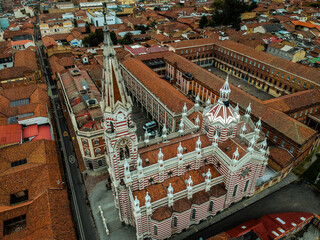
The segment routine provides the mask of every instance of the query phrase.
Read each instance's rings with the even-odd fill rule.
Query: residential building
[[[272,55],[280,57],[289,61],[296,62],[300,61],[304,59],[305,59],[306,52],[302,49],[297,47],[293,47],[288,45],[283,46],[279,44],[275,43],[276,44],[269,44],[266,52]]]
[[[103,135],[103,128],[102,124],[103,114],[100,108],[101,94],[94,82],[85,70],[80,70],[76,68],[70,68],[68,71],[58,76],[61,86],[61,90],[68,113],[76,135],[78,143],[86,169],[91,170],[100,170],[106,167],[106,160],[104,156],[105,150],[105,145]]]
[[[39,26],[42,38],[44,36],[56,34],[60,34],[71,33],[69,32],[73,29],[73,25],[71,21],[67,20],[63,21],[58,21],[60,22],[52,21],[48,21],[40,23]]]
[[[104,18],[103,14],[102,9],[89,9],[87,10],[87,14],[90,23],[94,24],[94,26],[98,27],[103,26],[104,22]],[[116,16],[116,12],[109,10],[106,14],[106,19],[109,25],[117,24],[121,24],[122,22],[122,20]]]

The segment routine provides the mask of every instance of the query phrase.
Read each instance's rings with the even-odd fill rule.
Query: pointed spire
[[[182,134],[183,134],[184,130],[184,123],[182,118],[179,125],[179,133]]]
[[[238,115],[239,113],[239,106],[237,102],[236,108],[235,106],[234,110]]]
[[[198,114],[195,120],[195,126],[198,128],[200,124],[199,114]]]
[[[229,77],[229,73],[228,72],[225,83],[224,84],[220,90],[220,98],[222,101],[226,101],[229,100],[229,96],[231,92],[230,87],[228,81]]]
[[[177,149],[177,155],[182,155],[183,149],[180,141],[178,148]]]
[[[195,111],[198,111],[199,109],[200,104],[200,100],[199,93],[198,93],[195,99],[195,104],[194,105]]]
[[[106,4],[104,4],[104,8],[103,12],[104,16],[104,24],[103,33],[104,37],[103,46],[103,73],[102,90],[102,94],[101,107],[103,112],[114,113],[117,102],[120,102],[125,109],[131,105],[131,101],[126,94],[124,84],[122,80],[122,76],[116,56],[116,53],[113,47],[112,41],[110,36],[110,32],[106,20]]]
[[[168,194],[172,194],[173,193],[173,189],[171,185],[171,183],[169,183],[169,185],[167,189],[168,193]]]
[[[209,97],[206,102],[206,108],[210,108],[211,104],[211,101]]]
[[[138,170],[142,170],[143,168],[142,163],[142,159],[140,158],[140,154],[138,154],[137,163],[137,168]]]
[[[251,107],[251,103],[250,102],[247,108],[246,109],[245,115],[246,113],[246,115],[250,115],[251,113],[251,109],[252,111]]]
[[[144,141],[147,145],[149,142],[149,134],[147,130],[146,129],[144,136]]]
[[[186,104],[185,102],[182,110],[182,115],[184,118],[187,114],[188,109],[187,108]]]
[[[240,131],[240,134],[245,134],[247,130],[245,124],[246,123],[244,123]]]
[[[163,163],[163,156],[164,156],[161,150],[161,148],[159,149],[158,158],[158,163]]]
[[[169,207],[173,206],[173,189],[171,185],[171,182],[167,188],[168,205]]]
[[[235,152],[233,154],[233,160],[232,158],[233,161],[238,160],[239,160],[239,154],[238,147],[237,147]]]
[[[162,129],[162,135],[163,141],[167,141],[167,130],[166,125],[165,123]]]

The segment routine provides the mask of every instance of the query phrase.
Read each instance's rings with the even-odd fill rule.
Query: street
[[[68,130],[67,123],[62,111],[56,83],[52,78],[52,74],[49,66],[49,62],[44,51],[44,47],[41,41],[37,41],[36,43],[38,50],[37,52],[39,61],[43,74],[45,75],[48,88],[51,93],[51,103],[57,129],[57,134],[59,139],[65,173],[68,189],[75,227],[79,239],[94,240],[98,239],[95,227],[91,215],[91,211],[89,206],[89,202],[78,165],[75,155],[71,138]],[[35,33],[37,40],[40,33],[37,25]]]
[[[232,228],[242,223],[251,219],[255,219],[263,216],[268,214],[286,212],[294,211],[301,212],[320,213],[320,194],[314,192],[314,188],[301,181],[298,182],[295,182],[260,200],[243,209],[228,217],[193,235],[186,239],[191,240],[199,240],[201,236],[204,239],[214,235]]]

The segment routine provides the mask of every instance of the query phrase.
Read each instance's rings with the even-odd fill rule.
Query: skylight
[[[30,103],[30,99],[28,98],[23,98],[25,99],[21,99],[10,101],[10,107],[15,107],[19,106],[28,105]]]
[[[27,159],[26,158],[24,159],[12,162],[11,163],[11,167],[14,167],[22,165],[27,163]]]

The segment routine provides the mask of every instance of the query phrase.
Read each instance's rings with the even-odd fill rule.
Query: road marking
[[[68,159],[70,160],[68,161],[72,164],[75,163],[76,159],[74,155],[70,155]]]

